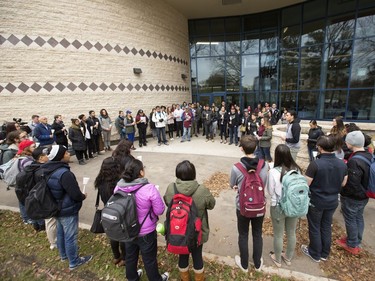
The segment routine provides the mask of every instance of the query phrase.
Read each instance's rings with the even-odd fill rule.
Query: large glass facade
[[[330,119],[341,114],[346,120],[375,121],[375,2],[366,0],[316,0],[274,11],[243,16],[223,18],[194,20],[189,21],[190,53],[191,58],[192,94],[195,101],[211,101],[225,98],[228,104],[235,103],[242,107],[255,106],[259,102],[277,103],[280,108],[284,107],[297,110],[300,117],[306,119]]]

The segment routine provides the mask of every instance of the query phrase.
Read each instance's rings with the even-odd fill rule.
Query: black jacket
[[[292,137],[293,138],[286,138],[286,142],[289,143],[298,143],[300,141],[301,127],[299,123],[300,123],[300,121],[299,119],[295,119],[290,123],[292,127],[291,129]]]
[[[321,127],[318,126],[317,128],[311,128],[308,133],[308,147],[311,148],[315,148],[316,146],[317,140],[321,135],[325,135],[324,134],[321,128]]]
[[[86,150],[86,143],[84,135],[84,133],[82,133],[81,128],[83,128],[83,132],[85,131],[85,127],[79,127],[75,125],[71,125],[73,126],[69,128],[69,139],[71,140],[73,149],[78,151],[82,151]]]
[[[37,181],[40,180],[42,174],[51,175],[49,179],[47,184],[53,196],[60,205],[61,209],[58,215],[58,217],[77,215],[82,206],[82,202],[85,198],[85,195],[81,191],[75,176],[70,170],[69,165],[63,162],[59,161],[50,161],[40,166],[42,167],[36,171],[35,177]]]
[[[368,187],[369,177],[369,167],[367,163],[360,159],[353,158],[354,155],[360,155],[366,158],[371,161],[372,157],[371,154],[365,151],[359,151],[352,154],[347,163],[348,169],[348,180],[346,185],[342,189],[340,193],[342,196],[357,200],[364,200],[368,198],[365,193]]]
[[[60,145],[63,145],[67,147],[68,143],[67,135],[67,131],[62,129],[65,127],[65,126],[63,122],[57,123],[55,120],[54,122],[51,127],[51,128],[55,130],[54,135],[55,135],[56,143]]]

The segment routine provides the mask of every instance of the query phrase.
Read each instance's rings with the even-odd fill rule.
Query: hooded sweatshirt
[[[133,181],[129,183],[125,182],[122,178],[118,183],[114,190],[114,193],[119,190],[126,192],[132,192],[138,189],[138,190],[135,194],[137,209],[138,220],[140,224],[145,220],[142,226],[140,230],[139,236],[144,236],[156,230],[156,224],[158,220],[158,216],[163,214],[165,207],[162,199],[159,192],[156,188],[154,184],[150,184],[146,178],[138,178]]]

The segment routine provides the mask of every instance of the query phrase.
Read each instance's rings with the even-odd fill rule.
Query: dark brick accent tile
[[[171,60],[173,59],[171,55],[168,57],[169,61],[173,61]]]
[[[167,54],[164,54],[164,59],[167,60],[168,60],[168,58]]]
[[[99,51],[104,48],[103,47],[99,42],[98,42],[93,46]]]
[[[109,87],[104,83],[102,83],[99,87],[104,91]]]
[[[127,89],[130,91],[132,91],[133,87],[134,88],[130,82],[127,86]]]
[[[160,53],[159,52],[158,56],[161,60],[163,57],[164,56]]]
[[[156,58],[157,58],[158,54],[154,51],[152,54],[153,57]]]
[[[74,83],[70,82],[67,87],[69,90],[74,91],[77,87]]]
[[[165,90],[165,86],[163,85],[159,88],[163,91]]]
[[[143,84],[142,88],[145,92],[148,88],[149,87],[145,84]]]
[[[30,45],[33,41],[31,38],[26,35],[20,40],[27,46],[31,46]]]
[[[2,45],[6,40],[6,38],[1,35],[0,36],[0,45]]]
[[[114,48],[108,43],[107,43],[104,48],[109,52]]]
[[[46,42],[49,43],[52,47],[56,47],[57,46],[59,42],[55,39],[52,37]]]
[[[117,87],[122,91],[124,91],[125,87],[126,88],[124,84],[123,83],[119,83],[121,84]]]
[[[146,52],[147,57],[150,57],[152,54],[149,50]]]
[[[131,51],[129,49],[126,45],[123,49],[123,51],[127,54]]]
[[[142,87],[138,84],[136,84],[135,88],[138,92],[141,88]]]
[[[83,91],[84,91],[89,87],[83,82],[82,82],[77,86]]]
[[[49,92],[54,88],[53,84],[52,86],[48,81],[43,87],[45,89]]]
[[[21,91],[25,93],[30,87],[22,82],[18,87],[18,89],[22,90]]]
[[[131,53],[132,51],[133,55],[135,55],[139,52],[134,48],[132,48]]]
[[[4,87],[0,85],[0,93],[3,91]]]
[[[90,50],[93,46],[89,41],[86,41],[83,45],[86,49]]]
[[[171,91],[175,91],[173,90],[175,89],[173,85],[171,87]]]
[[[142,48],[141,50],[140,48],[139,53],[141,56],[144,56],[145,53]]]
[[[159,91],[160,90],[160,86],[158,85],[155,86],[156,91]]]
[[[79,40],[74,40],[72,43],[73,46],[77,49],[78,49],[82,46],[81,42],[77,41]]]
[[[39,36],[34,40],[35,43],[41,47],[47,42],[42,38]]]
[[[94,82],[90,84],[89,88],[94,91],[98,88],[98,84],[97,86]]]
[[[151,84],[149,87],[149,90],[152,91],[156,88]]]
[[[37,83],[33,83],[33,86],[32,84],[31,89],[35,90],[33,91],[39,92],[42,87]]]
[[[120,53],[122,50],[122,48],[118,45],[117,44],[114,48],[114,50],[118,53]]]
[[[60,81],[55,87],[57,89],[61,92],[66,88],[65,84],[64,86]]]
[[[69,47],[70,43],[71,42],[67,41],[64,37],[64,39],[60,41],[60,44],[65,48]]]
[[[115,91],[117,88],[117,86],[113,83],[112,82],[109,86],[109,88],[113,91]]]
[[[11,35],[8,37],[8,41],[14,45],[15,45],[20,41],[17,37],[12,34],[13,35]]]
[[[173,60],[175,63],[176,61],[176,57],[174,55]]]
[[[168,84],[166,87],[167,92],[168,91],[170,90],[170,86]]]

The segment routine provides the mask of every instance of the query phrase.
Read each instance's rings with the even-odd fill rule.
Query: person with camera
[[[160,146],[162,142],[163,143],[166,145],[168,145],[168,143],[166,139],[165,125],[166,125],[167,118],[167,114],[163,111],[161,111],[161,107],[160,106],[156,106],[156,110],[154,114],[152,116],[152,120],[155,124],[156,130],[157,128],[158,146]]]
[[[56,139],[56,144],[63,145],[66,147],[68,147],[68,140],[67,138],[68,132],[62,120],[62,116],[60,115],[55,115],[54,117],[54,121],[51,127],[52,130],[54,130],[54,134]]]

